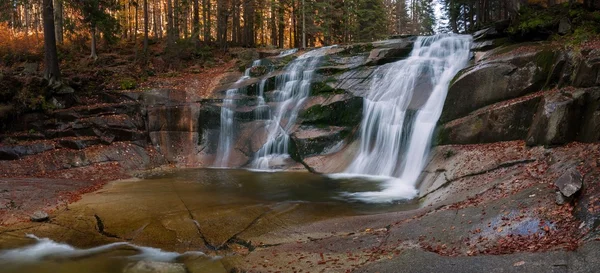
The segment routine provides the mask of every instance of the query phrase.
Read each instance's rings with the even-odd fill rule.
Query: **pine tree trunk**
[[[245,0],[244,7],[244,16],[245,20],[244,27],[244,45],[247,47],[254,47],[255,43],[254,24],[254,20],[255,4],[254,0]]]
[[[193,3],[193,31],[192,38],[196,44],[196,46],[199,46],[200,23],[199,14],[199,0],[194,0]]]
[[[43,0],[43,27],[44,37],[45,59],[45,65],[44,78],[48,80],[50,85],[56,84],[60,82],[60,72],[58,63],[58,59],[56,43],[54,18],[53,5],[52,0]]]
[[[278,29],[278,47],[283,49],[284,45],[284,38],[285,24],[284,17],[285,13],[283,0],[279,0],[278,11],[278,24],[279,22]]]
[[[94,23],[92,23],[91,26],[90,30],[91,38],[91,51],[90,58],[91,58],[95,60],[99,57],[97,57],[97,52],[96,45],[97,47],[96,32],[96,27]]]
[[[180,9],[179,0],[173,0],[173,28],[174,38],[176,42],[179,39],[180,35]]]
[[[168,46],[172,46],[174,44],[175,40],[174,28],[173,23],[173,9],[172,0],[167,0],[167,44]]]
[[[148,0],[144,0],[144,7],[143,5],[144,13],[144,33],[143,52],[145,56],[146,56],[148,52],[148,46],[149,40],[148,42],[149,36],[148,38],[149,30],[149,24],[148,4]]]
[[[270,19],[271,39],[271,45],[276,46],[278,45],[277,38],[276,16],[276,13],[275,0],[271,0],[271,10]]]

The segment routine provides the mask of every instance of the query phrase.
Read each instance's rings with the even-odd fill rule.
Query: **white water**
[[[450,81],[469,61],[471,37],[459,35],[438,35],[430,37],[419,37],[415,43],[413,50],[408,58],[377,69],[369,92],[364,101],[363,121],[361,125],[360,148],[356,158],[343,174],[335,174],[331,177],[366,176],[384,178],[384,190],[376,192],[364,192],[347,194],[352,198],[368,202],[389,202],[397,200],[414,198],[418,192],[414,186],[426,162],[434,129],[442,111]],[[425,104],[416,111],[408,109],[415,92],[431,92]]]
[[[306,53],[300,56],[286,67],[285,73],[277,78],[275,96],[275,101],[278,105],[267,125],[268,134],[267,141],[256,154],[251,166],[251,170],[257,170],[270,171],[279,169],[286,161],[289,157],[289,134],[295,124],[300,109],[306,98],[309,96],[311,83],[315,70],[319,64],[322,56],[330,47],[323,47]]]
[[[229,161],[234,144],[235,122],[234,118],[236,103],[236,96],[241,94],[245,90],[241,90],[238,88],[227,89],[225,98],[223,101],[220,118],[221,122],[217,152],[217,156],[212,166],[222,168],[229,167]],[[236,83],[240,83],[250,78],[250,72],[253,67],[262,65],[262,60],[255,60],[250,68],[246,68],[244,75],[240,77]],[[259,86],[260,90],[259,103],[259,107],[266,107],[263,96],[263,93],[266,80],[262,80]]]
[[[129,258],[139,260],[149,260],[163,262],[171,262],[182,255],[205,256],[205,254],[199,251],[187,252],[182,254],[174,252],[167,252],[160,249],[148,247],[143,247],[124,242],[113,243],[88,249],[78,249],[65,243],[59,243],[47,238],[39,238],[34,235],[28,234],[27,237],[37,240],[35,244],[15,249],[7,250],[0,253],[0,261],[13,261],[28,262],[39,261],[48,258],[74,258],[87,256],[124,248],[124,247],[138,251],[137,255],[130,256]]]

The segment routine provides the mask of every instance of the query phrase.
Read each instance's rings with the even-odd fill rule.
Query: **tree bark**
[[[284,14],[285,16],[284,4],[283,0],[279,0],[278,13],[278,47],[283,49],[284,45],[284,35],[285,27]]]
[[[53,4],[53,0],[43,0],[43,23],[44,37],[45,59],[45,65],[44,78],[48,80],[50,85],[56,84],[60,82],[60,72],[58,63],[58,59],[56,43]]]
[[[148,43],[149,43],[148,39],[149,29],[149,25],[148,0],[144,0],[144,4],[143,8],[144,12],[144,33],[143,52],[145,56],[146,56],[148,52]]]
[[[91,58],[95,60],[98,58],[97,55],[97,50],[96,45],[97,47],[96,32],[96,27],[94,23],[92,23],[91,26],[90,30],[91,38],[91,53],[90,58]]]
[[[63,0],[56,0],[54,12],[55,24],[55,32],[57,43],[62,44],[63,44],[64,39],[63,30]]]
[[[193,3],[193,29],[192,38],[197,46],[199,46],[200,23],[199,14],[199,0],[194,0]]]

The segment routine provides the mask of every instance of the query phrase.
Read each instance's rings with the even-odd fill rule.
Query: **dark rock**
[[[220,129],[220,121],[221,109],[220,105],[215,102],[217,101],[211,100],[206,100],[202,102],[202,106],[199,113],[199,126],[204,129]]]
[[[365,96],[368,91],[370,91],[371,86],[371,82],[372,76],[376,68],[371,66],[362,67],[348,71],[332,76],[335,80],[335,89],[342,89],[352,93],[357,96]]]
[[[503,31],[502,29],[499,30],[498,28],[494,27],[488,27],[490,28],[485,28],[474,33],[473,34],[473,41],[477,41],[475,42],[486,40],[497,38],[504,36]]]
[[[555,53],[541,48],[532,52],[516,53],[497,59],[487,59],[476,65],[462,70],[451,83],[440,122],[445,122],[462,117],[479,108],[505,100],[516,98],[542,89],[548,80],[548,76],[555,60]]]
[[[583,184],[583,178],[580,172],[577,169],[573,168],[567,171],[556,180],[554,184],[565,197],[571,197],[581,189]]]
[[[371,51],[365,65],[380,65],[388,63],[397,61],[405,58],[409,55],[412,50],[412,44],[408,44],[404,47],[384,48],[376,48]]]
[[[559,34],[564,35],[570,33],[572,28],[571,24],[568,18],[564,17],[559,21],[558,32]]]
[[[42,211],[36,211],[31,215],[30,220],[33,222],[44,222],[49,220],[49,216],[46,212]]]
[[[323,124],[339,126],[355,126],[361,123],[362,117],[363,98],[343,95],[336,95],[323,104],[316,104],[300,112],[299,116],[302,120],[301,124],[310,125],[316,125]]]
[[[268,72],[268,68],[267,67],[263,65],[258,65],[260,66],[255,66],[251,67],[249,73],[251,77],[259,77],[263,76]]]
[[[534,118],[535,110],[541,99],[540,95],[508,103],[501,103],[479,110],[472,114],[463,118],[457,119],[442,126],[438,129],[438,144],[442,145],[449,144],[466,144],[487,143],[516,140],[522,140],[526,138],[530,127]]]
[[[505,38],[500,38],[496,39],[479,41],[477,41],[473,42],[471,48],[472,51],[487,51],[501,46],[507,43],[509,39]]]
[[[99,139],[93,138],[95,139],[65,139],[59,140],[59,144],[61,147],[78,150],[81,150],[91,146],[100,144],[101,140]]]
[[[37,63],[33,63],[25,62],[23,66],[23,74],[28,75],[33,75],[37,74],[39,66],[39,64]]]
[[[600,85],[600,49],[595,49],[588,52],[584,52],[580,62],[575,69],[575,74],[573,82],[573,86],[578,87],[591,87]]]
[[[300,126],[291,136],[295,143],[298,154],[301,158],[309,157],[315,155],[326,155],[330,149],[334,147],[349,135],[349,129],[345,127],[338,127],[334,126],[324,127]]]
[[[581,131],[578,137],[578,140],[584,142],[595,142],[600,141],[600,88],[594,88],[586,90],[586,92],[588,95],[585,101],[586,104],[585,109],[583,112],[583,118],[582,122]]]
[[[545,96],[543,100],[539,105],[534,119],[526,139],[526,143],[531,146],[538,145],[558,145],[567,143],[575,140],[580,127],[580,119],[583,106],[585,102],[585,92],[581,91],[571,93],[567,93],[559,92],[551,94]]]
[[[21,145],[9,146],[11,145],[4,146],[0,146],[0,160],[14,160],[19,159],[24,156],[33,155],[41,153],[50,150],[54,149],[54,145],[49,144],[45,143],[36,143],[32,144],[26,145]]]

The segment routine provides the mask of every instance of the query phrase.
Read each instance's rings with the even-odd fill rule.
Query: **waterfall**
[[[335,174],[331,177],[342,177],[363,176],[384,181],[384,190],[377,192],[350,193],[350,197],[367,202],[390,202],[394,200],[413,198],[418,192],[414,187],[426,162],[434,129],[441,114],[451,79],[468,63],[471,37],[462,35],[438,35],[429,37],[418,37],[409,58],[378,68],[373,79],[369,93],[364,99],[364,108],[360,139],[360,147],[355,159],[342,174]],[[418,97],[427,99],[422,106],[415,106]]]
[[[226,96],[223,101],[221,109],[220,119],[221,123],[219,135],[219,141],[217,151],[217,155],[215,160],[213,166],[222,168],[229,167],[229,160],[234,143],[234,134],[235,124],[234,119],[236,104],[236,96],[244,91],[237,88],[231,88],[226,91]],[[250,73],[252,68],[262,65],[262,60],[255,60],[250,68],[247,68],[244,73],[236,82],[236,84],[240,83],[250,78]],[[262,104],[258,107],[265,107],[264,100],[262,96],[266,80],[262,80],[259,85],[259,94],[260,92],[259,105],[262,98]]]
[[[277,170],[290,158],[289,153],[289,134],[295,125],[298,113],[303,103],[310,93],[311,81],[315,71],[320,62],[321,58],[327,51],[330,47],[325,47],[313,50],[302,55],[287,65],[283,74],[278,77],[276,83],[276,91],[274,91],[274,100],[277,104],[277,108],[271,117],[267,122],[267,128],[268,134],[267,141],[255,155],[250,167],[256,170]],[[292,54],[293,50],[282,54]],[[262,92],[260,96],[262,99]]]

